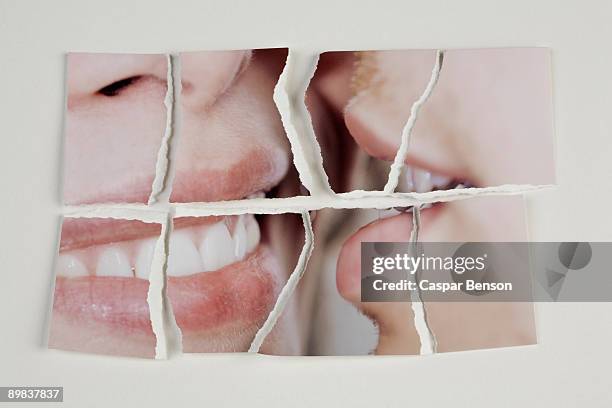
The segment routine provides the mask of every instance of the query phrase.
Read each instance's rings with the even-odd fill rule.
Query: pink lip
[[[275,303],[281,284],[282,270],[268,248],[262,244],[246,259],[213,272],[204,272],[185,277],[168,277],[168,296],[171,302],[177,323],[188,345],[190,336],[200,336],[204,333],[231,324],[233,328],[240,327],[247,331],[262,324]],[[149,282],[143,279],[134,278],[89,276],[76,278],[57,277],[55,291],[53,313],[78,327],[82,324],[100,324],[110,329],[114,336],[146,336],[154,340],[147,301]],[[199,345],[197,351],[214,351],[217,343],[206,346]]]
[[[409,241],[413,226],[413,222],[411,212],[406,213],[388,218],[375,221],[363,227],[353,234],[345,243],[338,258],[336,280],[338,291],[347,299],[353,302],[360,302],[361,242],[405,242]],[[421,228],[425,227],[444,211],[444,204],[438,204],[421,212]]]
[[[219,169],[212,169],[204,167],[195,172],[192,168],[186,169],[178,169],[170,200],[174,202],[208,202],[240,199],[260,191],[267,191],[279,183],[286,173],[289,167],[289,162],[286,153],[280,149],[271,151],[256,147],[244,152],[248,146],[242,146],[240,156],[240,161],[229,168]]]
[[[357,143],[362,149],[370,155],[379,159],[387,161],[393,161],[400,144],[390,142],[386,139],[376,135],[368,124],[363,122],[363,120],[349,109],[344,112],[344,118],[346,126]],[[431,152],[421,149],[416,150],[414,140],[409,150],[406,161],[409,165],[450,177],[458,179],[471,179],[465,170],[458,171],[458,163],[451,163],[426,157]]]
[[[262,323],[275,303],[281,284],[280,268],[276,260],[265,245],[260,245],[258,249],[244,260],[213,272],[204,272],[184,277],[169,277],[168,282],[168,295],[171,301],[177,323],[185,335],[220,327],[226,324],[240,322],[245,325],[258,324]]]

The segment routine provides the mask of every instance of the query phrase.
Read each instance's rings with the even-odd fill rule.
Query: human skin
[[[411,137],[406,164],[410,166],[478,187],[506,184],[548,184],[554,181],[550,92],[549,54],[543,49],[506,49],[446,51],[438,84],[420,112]],[[332,114],[345,128],[344,155],[360,150],[380,160],[392,161],[399,145],[402,129],[409,116],[412,103],[420,96],[429,80],[435,60],[435,51],[376,51],[352,53],[348,52],[328,53],[321,57],[310,91],[332,108]],[[347,240],[339,256],[337,270],[337,285],[340,293],[378,326],[380,334],[375,352],[381,354],[418,354],[419,340],[413,325],[409,324],[412,313],[409,303],[361,303],[359,293],[360,266],[359,248],[362,241],[408,241],[412,227],[412,217],[409,213],[371,223],[357,231]],[[431,303],[426,306],[431,327],[436,334],[439,352],[532,343],[536,340],[531,304]],[[461,203],[441,204],[422,211],[422,224],[418,239],[426,241],[526,241],[524,207],[514,198],[469,200]],[[359,186],[336,183],[336,191],[347,191]]]
[[[172,202],[198,202],[242,199],[262,192],[272,196],[299,195],[299,185],[291,161],[289,146],[271,94],[283,65],[285,52],[271,50],[187,53],[181,55],[182,88]],[[480,186],[514,183],[547,183],[553,180],[546,106],[536,105],[548,91],[541,55],[533,51],[524,55],[526,63],[519,69],[507,69],[512,57],[474,52],[464,59],[447,51],[438,87],[422,110],[414,130],[407,161],[408,165]],[[159,147],[165,127],[166,57],[159,55],[145,56],[69,55],[64,188],[66,204],[148,201]],[[435,53],[430,51],[398,53],[323,55],[307,98],[329,177],[336,192],[356,188],[347,174],[355,170],[349,157],[358,150],[381,160],[392,161],[412,101],[418,97],[430,75]],[[262,232],[261,245],[243,260],[210,272],[170,278],[168,292],[182,332],[185,351],[245,351],[292,269],[304,238],[299,217],[287,222],[285,216],[267,216],[257,219]],[[362,240],[408,240],[412,224],[410,215],[400,215],[365,226],[348,239],[338,260],[337,277],[339,293],[382,328],[376,353],[386,354],[418,352],[418,339],[408,317],[412,314],[409,303],[379,305],[360,303],[357,298],[355,249]],[[469,311],[470,306],[482,311],[481,305],[430,304],[432,320],[439,337],[439,351],[532,342],[531,311],[523,304],[479,315]],[[500,202],[477,203],[469,199],[465,204],[443,205],[423,211],[422,240],[524,240],[522,209]],[[51,334],[52,346],[104,353],[152,356],[155,339],[149,326],[137,333],[130,329],[71,318],[60,307],[55,311]],[[314,286],[308,276],[261,351],[272,354],[304,354]],[[246,271],[263,278],[251,281],[265,300],[240,303],[245,298],[228,298],[221,290],[208,292],[218,281],[232,282]],[[133,285],[138,309],[146,311],[146,280],[136,277],[103,278],[94,276],[77,282],[62,277],[61,291],[69,294],[71,281],[76,287],[90,280],[95,285]],[[96,228],[90,248],[94,253],[100,236],[112,236],[121,244],[153,236],[139,228],[120,236],[114,227]],[[485,216],[507,210],[508,225],[484,222]],[[477,318],[506,315],[504,326],[482,325]],[[214,223],[235,224],[235,219],[196,221],[198,229]],[[454,321],[473,326],[470,337],[457,330]],[[535,71],[538,81],[526,84],[520,79]],[[250,316],[238,312],[245,309],[258,311]],[[200,300],[213,297],[220,301],[209,303]],[[505,72],[505,81],[496,79],[500,72]],[[522,166],[516,167],[516,157],[522,157]],[[515,337],[503,336],[508,328]],[[469,71],[479,66],[476,77]],[[201,319],[202,311],[212,318]],[[88,339],[105,338],[86,344]],[[62,245],[60,253],[70,250]],[[92,276],[94,265],[87,268]]]
[[[272,98],[272,91],[287,55],[281,49],[257,52],[243,51],[189,53],[181,55],[181,106],[179,110],[180,134],[177,138],[176,167],[171,200],[196,202],[243,199],[252,194],[294,195],[299,191],[294,172],[289,170],[289,145]],[[113,202],[146,202],[151,190],[158,150],[165,127],[166,111],[163,102],[166,92],[167,61],[164,55],[71,54],[68,58],[68,85],[65,152],[65,201],[69,204]],[[138,261],[150,246],[156,232],[138,223],[122,224],[73,219],[63,230],[50,341],[52,347],[100,353],[153,357],[155,341],[148,317],[146,276],[138,276]],[[185,351],[245,351],[274,304],[279,291],[292,270],[303,241],[303,230],[299,215],[261,216],[257,221],[261,236],[255,249],[245,254],[243,259],[211,271],[195,271],[187,276],[173,276],[175,267],[169,263],[168,294],[182,332]],[[290,354],[300,354],[304,341],[295,337],[297,318],[280,320],[262,351]],[[197,229],[196,242],[212,224],[226,228],[235,237],[236,217],[203,217],[192,221],[175,220],[175,235],[187,229]],[[236,297],[232,300],[222,282],[235,284]],[[130,268],[134,276],[98,276],[97,271],[119,275]],[[115,262],[117,273],[100,266]],[[256,286],[260,296],[250,296]],[[98,293],[96,297],[87,298],[86,293]],[[110,256],[104,252],[110,246]],[[101,303],[105,312],[99,313]]]

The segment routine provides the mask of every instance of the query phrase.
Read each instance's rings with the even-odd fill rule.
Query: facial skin
[[[297,195],[300,189],[295,172],[289,170],[290,149],[271,95],[286,58],[282,50],[189,53],[181,55],[181,104],[178,111],[176,167],[171,200],[196,202],[242,199],[252,194]],[[68,94],[65,197],[67,203],[146,202],[150,193],[158,150],[165,126],[166,60],[164,56],[71,54],[68,59]],[[219,247],[209,248],[203,242],[206,231],[214,226],[227,234],[229,240],[239,240],[236,225],[240,217],[205,217],[189,220],[177,219],[170,243],[168,292],[182,336],[185,352],[245,351],[274,304],[279,291],[294,267],[304,236],[300,216],[288,214],[247,219],[260,231],[257,245],[226,266],[219,264],[211,270],[204,270],[218,254]],[[57,270],[58,275],[50,342],[52,347],[100,353],[153,357],[155,339],[148,320],[147,276],[138,260],[144,257],[150,265],[151,248],[156,233],[134,222],[117,226],[119,221],[94,223],[90,220],[69,220],[64,226]],[[304,341],[296,336],[298,319],[289,315],[282,319],[262,347],[262,351],[290,354],[301,354]],[[295,313],[296,307],[291,303],[287,313]],[[95,299],[86,297],[87,293],[98,293]],[[70,242],[80,242],[77,251]]]
[[[478,186],[518,183],[540,184],[553,182],[548,104],[549,83],[546,55],[533,51],[478,51],[446,52],[439,83],[420,114],[411,141],[407,164],[415,169]],[[287,55],[283,50],[183,53],[180,58],[182,92],[177,112],[172,202],[204,202],[243,199],[253,195],[284,197],[300,195],[299,183],[291,162],[290,148],[272,94]],[[168,265],[168,293],[186,352],[245,351],[276,300],[279,292],[294,267],[305,236],[299,216],[289,214],[252,217],[205,217],[175,220],[169,252],[182,254]],[[155,172],[157,154],[166,124],[167,61],[164,55],[71,54],[68,58],[68,94],[66,123],[64,195],[66,204],[113,202],[147,202]],[[65,256],[59,266],[50,343],[53,347],[101,353],[153,357],[155,338],[148,322],[147,277],[140,262],[158,233],[150,225],[84,222],[80,227],[64,226],[60,254]],[[411,105],[427,83],[435,57],[432,51],[403,52],[330,53],[323,55],[307,94],[307,102],[332,188],[339,192],[363,187],[364,178],[375,174],[362,163],[393,160]],[[378,325],[380,333],[376,354],[416,354],[419,346],[408,303],[382,305],[359,303],[359,242],[370,240],[408,240],[412,226],[411,215],[405,214],[371,223],[349,234],[337,260],[337,285],[339,293]],[[433,304],[426,305],[441,351],[528,343],[533,341],[533,315],[529,305]],[[525,239],[523,208],[514,200],[486,199],[439,205],[423,211],[421,238],[425,241],[508,241]],[[306,354],[318,274],[308,273],[261,351],[270,354]],[[261,236],[250,249],[239,252],[242,222],[258,225]],[[335,230],[315,221],[315,241],[323,244]],[[207,235],[234,248],[222,259],[225,248],[206,243]],[[81,293],[108,293],[106,301],[97,302]],[[506,216],[499,223],[486,221],[501,213]]]
[[[507,184],[550,184],[554,182],[550,61],[548,51],[544,49],[491,49],[487,50],[455,50],[445,51],[439,79],[430,97],[422,107],[411,136],[407,160],[408,165],[453,178],[470,181],[472,185],[483,187]],[[321,57],[317,73],[311,87],[313,92],[318,94],[337,112],[352,138],[362,150],[379,159],[392,161],[399,145],[403,126],[408,119],[412,105],[425,89],[435,62],[435,51],[377,51],[373,52],[330,52]]]
[[[501,50],[445,51],[441,73],[435,89],[419,114],[408,151],[407,163],[411,168],[474,186],[492,186],[504,184],[545,184],[554,182],[550,93],[550,69],[547,51],[538,49],[524,50]],[[352,165],[358,167],[363,154],[388,162],[392,161],[398,148],[403,127],[409,116],[412,103],[420,96],[429,80],[435,60],[435,51],[378,51],[374,52],[333,52],[322,55],[310,89],[310,100],[323,100],[343,129],[335,133],[343,138],[336,154],[354,157]],[[361,228],[348,238],[338,257],[337,284],[340,294],[376,324],[380,333],[376,354],[418,354],[419,342],[414,326],[409,322],[412,311],[409,303],[360,303],[360,243],[364,241],[408,241],[412,227],[412,217],[410,213],[374,222]],[[426,305],[430,324],[438,342],[438,352],[534,343],[535,339],[532,305],[528,304],[430,303]],[[418,236],[421,241],[523,241],[527,239],[523,204],[512,198],[489,198],[437,205],[422,211],[422,226]],[[363,187],[367,180],[351,181],[330,176],[335,191],[348,191]],[[323,159],[329,172],[334,170],[333,154]],[[401,179],[397,191],[415,191],[403,185]],[[319,141],[327,145],[326,133],[319,132]]]
[[[159,55],[69,54],[67,60],[67,103],[64,151],[64,199],[67,204],[83,204],[101,202],[147,202],[154,177],[157,155],[164,131],[166,119],[166,109],[163,103],[167,89],[166,81],[167,65],[165,56]]]

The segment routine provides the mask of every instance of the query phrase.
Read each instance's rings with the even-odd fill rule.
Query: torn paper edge
[[[170,54],[166,54],[167,64],[167,91],[164,101],[164,105],[166,109],[166,124],[157,158],[155,177],[152,184],[151,193],[148,202],[149,205],[156,203],[160,195],[164,190],[167,183],[167,173],[169,161],[169,144],[172,137],[173,129],[174,107],[174,76],[173,59]]]
[[[304,245],[301,252],[294,270],[289,277],[286,283],[282,289],[273,308],[269,314],[266,320],[256,334],[248,350],[249,353],[257,353],[268,335],[272,330],[297,287],[304,273],[313,250],[314,242],[314,237],[311,220],[309,212],[305,211],[301,213],[302,217],[305,234],[305,238]]]
[[[457,201],[477,197],[522,195],[554,188],[554,185],[502,185],[497,187],[471,188],[435,191],[424,193],[400,193],[386,194],[382,192],[372,192],[358,191],[326,197],[298,196],[287,198],[259,198],[244,200],[209,202],[171,203],[168,208],[174,209],[177,216],[230,215],[249,212],[267,214],[274,214],[290,212],[300,213],[304,211],[316,210],[325,208],[342,209],[364,208],[383,209],[393,207],[419,205]],[[63,215],[67,217],[142,219],[146,220],[164,215],[168,210],[139,204],[101,204],[95,205],[65,206]]]
[[[436,341],[432,331],[429,326],[423,301],[421,297],[420,290],[417,284],[417,289],[410,292],[411,304],[413,312],[413,322],[420,341],[420,355],[427,355],[435,353],[436,349]],[[411,232],[409,241],[414,252],[416,254],[419,234],[421,225],[420,220],[420,212],[421,210],[419,206],[413,206],[412,211],[413,228]],[[409,279],[413,279],[418,280],[417,274],[413,275],[409,274]]]
[[[167,264],[167,246],[166,242],[169,232],[169,218],[167,217],[161,228],[161,232],[155,245],[153,257],[150,268],[148,293],[147,294],[147,300],[151,325],[156,338],[155,355],[155,359],[167,359],[168,354],[168,350],[164,325],[164,311],[163,294],[165,283],[165,276],[164,272]]]
[[[444,53],[442,50],[437,50],[435,61],[428,84],[419,98],[413,104],[411,108],[409,117],[401,133],[401,141],[394,160],[391,166],[387,183],[384,188],[384,193],[390,193],[394,192],[399,182],[399,178],[407,156],[412,131],[415,125],[421,107],[427,100],[433,91],[438,80],[443,63]]]
[[[164,359],[182,352],[182,336],[175,319],[171,304],[167,295],[167,267],[169,256],[169,245],[170,239],[173,229],[173,215],[170,211],[166,216],[165,222],[162,225],[162,231],[156,243],[149,279],[149,286],[147,300],[149,307],[151,325],[156,336],[155,359]]]
[[[63,227],[64,217],[60,216],[58,221],[59,221],[57,228],[54,251],[52,258],[53,262],[50,285],[49,283],[50,290],[47,301],[45,303],[46,307],[43,316],[42,341],[41,343],[44,348],[49,348],[49,339],[52,323],[53,311],[53,307],[55,303],[55,289],[57,277],[57,268],[56,268],[61,242],[61,238]]]
[[[310,192],[311,196],[326,196],[334,194],[330,187],[327,175],[324,170],[321,149],[316,138],[311,117],[305,102],[306,92],[318,65],[319,52],[302,52],[289,48],[284,68],[274,89],[273,98],[281,117],[283,126],[290,143],[293,157],[294,165],[298,172],[300,181],[305,188]]]
[[[173,87],[174,91],[173,98],[172,121],[172,131],[167,146],[168,150],[166,154],[167,160],[163,190],[158,194],[158,204],[167,207],[170,203],[170,199],[173,187],[173,183],[175,178],[178,150],[178,146],[181,140],[183,115],[182,94],[182,66],[180,54],[176,55],[171,55],[172,67]]]

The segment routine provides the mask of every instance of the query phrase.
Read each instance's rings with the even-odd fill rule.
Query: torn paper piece
[[[421,292],[427,313],[428,324],[436,339],[437,352],[459,351],[535,344],[537,342],[534,309],[531,299],[532,281],[528,265],[522,270],[503,271],[501,263],[494,263],[493,254],[487,254],[489,257],[484,275],[474,278],[468,273],[457,275],[447,274],[446,281],[453,282],[470,280],[478,282],[502,282],[510,281],[513,285],[512,291],[461,291],[449,292],[449,296],[441,296],[435,292]],[[445,204],[446,209],[442,210],[438,216],[434,215],[427,218],[427,210],[423,211],[424,217],[420,237],[420,242],[472,242],[487,243],[528,242],[524,197],[517,197],[493,197],[477,198]],[[506,250],[502,255],[514,258],[520,257],[519,253],[510,253]],[[445,226],[453,223],[453,227],[445,230]],[[427,272],[423,272],[420,278],[424,280]],[[509,273],[515,275],[514,279],[508,279]]]
[[[49,339],[49,348],[93,353],[153,358],[155,354],[156,337],[152,329],[148,302],[149,279],[155,246],[158,241],[161,230],[161,225],[132,220],[106,219],[97,218],[81,219],[65,218],[62,227],[59,252],[55,265],[56,276],[52,318]]]
[[[65,120],[63,201],[69,205],[104,203],[147,203],[155,176],[158,153],[166,128],[167,108],[164,102],[167,95],[167,79],[168,69],[167,56],[160,54],[102,54],[72,53],[67,55],[67,98]]]
[[[173,310],[176,323],[182,332],[183,352],[244,352],[248,350],[257,332],[267,319],[290,275],[294,270],[304,244],[304,228],[301,214],[256,215],[244,214],[232,216],[187,217],[174,218],[174,226],[169,243],[169,255],[167,269],[167,294]],[[263,344],[262,351],[275,351],[292,354],[300,353],[302,345],[295,326],[298,319],[294,317],[279,320]],[[296,313],[299,296],[296,292],[284,309]],[[290,337],[283,337],[280,333],[289,333]]]
[[[553,131],[552,88],[550,50],[543,48],[505,48],[496,49],[446,50],[438,82],[428,101],[424,104],[414,127],[407,158],[409,174],[402,191],[421,191],[450,189],[462,185],[485,187],[506,184],[524,184],[539,185],[555,183]]]
[[[287,49],[262,49],[258,50],[189,52],[180,54],[181,88],[178,110],[180,114],[177,120],[180,130],[175,136],[173,147],[177,149],[174,159],[174,178],[170,200],[174,202],[207,202],[242,199],[261,196],[282,197],[301,195],[301,186],[292,159],[290,144],[283,127],[278,109],[273,98],[274,89],[285,64]]]
[[[468,186],[487,187],[509,184],[525,184],[538,185],[554,183],[554,162],[550,51],[543,48],[505,48],[499,49],[445,50],[440,54],[435,50],[419,50],[332,52],[323,53],[309,90],[308,104],[330,182],[335,192],[358,190],[382,190],[388,180],[391,163],[397,155],[404,130],[411,129],[405,148],[407,171],[402,173],[396,192],[443,190]],[[423,103],[415,110],[416,103],[422,99]]]
[[[507,302],[489,302],[487,296],[449,301],[429,301],[429,297],[421,293],[422,308],[413,308],[411,292],[380,292],[368,287],[373,283],[368,274],[365,279],[361,268],[365,243],[373,243],[378,257],[391,256],[385,243],[404,243],[406,248],[412,249],[411,238],[414,226],[413,214],[409,207],[389,210],[359,209],[334,210],[330,209],[318,211],[314,222],[315,248],[301,284],[303,296],[300,300],[306,306],[300,326],[305,334],[308,355],[417,354],[525,345],[535,343],[535,331],[533,305],[530,298]],[[525,242],[527,238],[524,205],[521,197],[488,197],[426,206],[421,211],[421,216],[417,249],[428,243],[520,241]],[[416,282],[435,279],[423,270],[416,277]],[[381,282],[390,282],[390,276],[383,273],[373,275]],[[530,284],[530,271],[526,270],[526,280]],[[406,282],[406,270],[401,272],[401,278]]]

